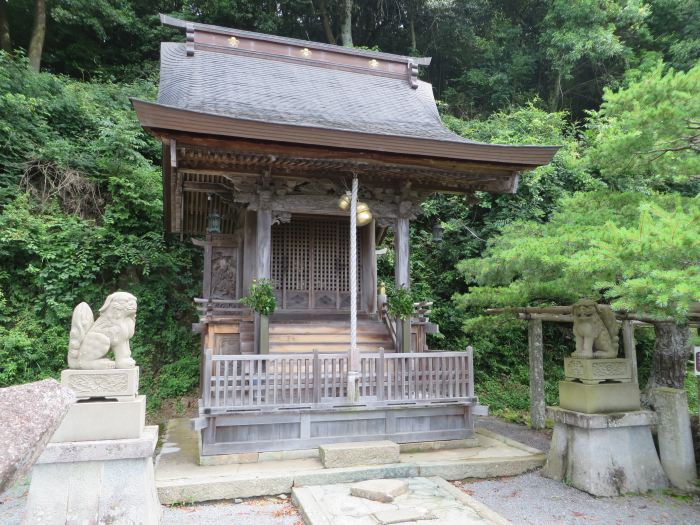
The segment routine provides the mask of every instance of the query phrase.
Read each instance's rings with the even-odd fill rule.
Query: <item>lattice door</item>
[[[318,219],[295,218],[289,223],[277,225],[272,228],[272,278],[278,303],[282,309],[319,309],[342,310],[350,308],[349,277],[349,221],[338,218],[325,217]],[[361,286],[361,244],[358,238],[358,305]]]

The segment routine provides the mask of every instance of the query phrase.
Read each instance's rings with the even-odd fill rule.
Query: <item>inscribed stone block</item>
[[[560,401],[560,406],[565,409],[590,414],[640,410],[640,401],[639,388],[636,383],[614,383],[588,384],[567,381],[563,381],[559,383]]]
[[[86,399],[99,397],[112,398],[133,398],[138,394],[139,378],[139,367],[127,369],[97,370],[88,370],[66,369],[61,372],[61,384],[74,391],[78,399]]]

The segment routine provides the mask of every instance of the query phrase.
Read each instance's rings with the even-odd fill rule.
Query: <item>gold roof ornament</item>
[[[369,66],[374,69],[378,67],[379,66],[379,62],[375,59],[371,59],[370,61],[369,59]]]
[[[231,36],[228,40],[230,46],[233,47],[238,47],[239,45],[239,39],[234,36]]]
[[[304,48],[300,50],[301,55],[308,58],[309,57],[313,54],[312,53],[308,48]]]

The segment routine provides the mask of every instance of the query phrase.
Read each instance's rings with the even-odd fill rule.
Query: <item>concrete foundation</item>
[[[655,413],[648,411],[636,411],[611,414],[585,414],[556,407],[547,407],[548,417],[556,421],[549,453],[543,474],[547,477],[560,481],[565,481],[575,487],[596,496],[617,496],[629,493],[641,493],[666,487],[667,481],[653,443],[650,426],[656,422]]]
[[[656,388],[651,391],[654,406],[659,418],[659,424],[657,428],[661,464],[669,480],[674,487],[685,490],[694,490],[697,474],[690,423],[687,395],[686,391],[669,388]]]
[[[160,523],[161,509],[155,487],[152,455],[156,445],[158,434],[158,427],[147,427],[140,438],[128,440],[109,440],[61,443],[50,443],[34,467],[25,513],[22,523],[28,525],[102,524],[154,525]]]
[[[640,410],[640,394],[638,385],[634,383],[616,383],[584,384],[579,382],[563,381],[559,383],[560,407],[577,412],[589,414],[611,413]]]

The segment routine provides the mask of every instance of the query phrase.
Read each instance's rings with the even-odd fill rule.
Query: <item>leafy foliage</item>
[[[413,314],[414,310],[413,303],[414,303],[412,293],[405,287],[392,287],[387,288],[387,311],[390,316],[403,320],[408,319]]]
[[[569,304],[581,297],[610,301],[613,308],[634,311],[661,318],[672,316],[681,324],[687,315],[690,302],[700,297],[700,227],[700,200],[677,196],[643,195],[636,193],[580,193],[562,200],[561,207],[546,224],[524,221],[515,222],[504,229],[502,235],[492,240],[482,258],[464,260],[458,266],[468,281],[477,284],[457,299],[462,306],[505,306],[533,304]]]
[[[241,303],[251,308],[256,312],[265,316],[269,316],[273,314],[276,308],[276,301],[273,288],[271,282],[267,279],[254,279],[249,291],[249,294],[241,299]]]
[[[138,328],[132,343],[133,355],[144,371],[144,382],[156,396],[174,391],[170,385],[160,392],[159,374],[163,364],[197,359],[198,344],[186,326],[192,315],[191,299],[199,282],[200,254],[184,244],[164,242],[162,231],[162,204],[158,145],[145,136],[131,111],[126,94],[151,96],[154,85],[142,82],[123,84],[78,82],[44,73],[31,74],[23,60],[14,61],[0,54],[0,127],[5,143],[0,150],[2,212],[0,218],[0,289],[5,300],[0,303],[0,386],[52,376],[64,367],[72,308],[83,299],[93,306],[101,304],[105,296],[118,289],[127,289],[139,298]],[[93,187],[92,193],[63,191],[71,181],[82,181],[78,188]],[[89,197],[95,200],[88,206],[84,201]]]

